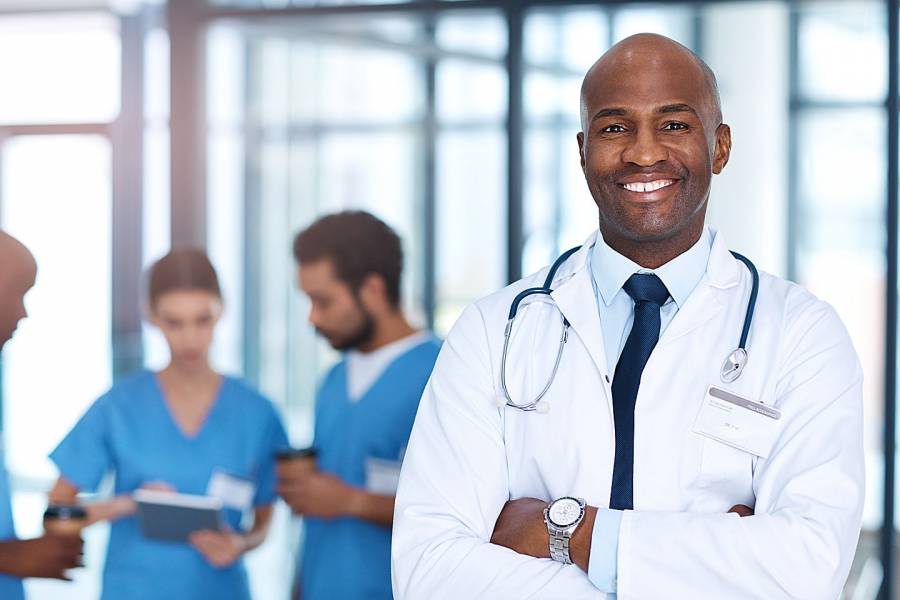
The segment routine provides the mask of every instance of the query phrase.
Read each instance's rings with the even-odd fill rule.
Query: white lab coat
[[[750,272],[730,255],[720,234],[715,234],[706,274],[662,335],[645,368],[635,408],[634,457],[634,510],[623,513],[618,546],[618,599],[718,599],[837,598],[847,577],[859,534],[864,491],[861,368],[847,333],[833,309],[800,287],[763,272],[748,347],[749,361],[741,377],[732,384],[721,383],[722,363],[737,345],[751,287]],[[392,555],[393,586],[396,599],[558,599],[605,598],[578,567],[525,556],[488,542],[505,501],[529,496],[546,500],[565,495],[582,496],[590,506],[608,507],[615,446],[612,400],[596,299],[586,261],[593,237],[558,270],[552,297],[572,327],[556,380],[545,397],[552,407],[546,415],[498,407],[500,357],[510,302],[521,289],[542,285],[546,269],[469,306],[449,334],[422,399],[403,466],[395,512]],[[783,427],[767,459],[762,459],[692,432],[692,425],[710,383],[782,409]],[[556,354],[561,317],[551,303],[538,303],[520,309],[508,371],[508,387],[518,401],[530,400],[542,388]],[[755,516],[743,518],[725,512],[736,503],[755,507]]]

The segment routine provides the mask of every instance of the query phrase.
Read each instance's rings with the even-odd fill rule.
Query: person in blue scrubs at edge
[[[241,556],[264,542],[276,500],[274,454],[289,443],[274,405],[239,379],[219,374],[210,365],[208,355],[223,304],[217,276],[208,258],[201,251],[173,250],[150,269],[148,313],[153,324],[162,331],[171,353],[170,364],[158,373],[145,370],[123,379],[95,402],[50,456],[60,469],[60,478],[50,493],[51,502],[73,502],[80,491],[94,491],[109,472],[115,473],[115,494],[112,499],[87,505],[88,521],[112,520],[103,581],[102,599],[239,600],[251,598]],[[142,538],[131,494],[139,488],[165,489],[184,494],[218,496],[224,505],[224,530],[194,532],[189,544],[163,542]],[[254,522],[248,531],[241,530],[242,518],[252,510]]]
[[[297,515],[305,516],[305,531],[298,575],[298,587],[302,600],[374,600],[391,597],[390,550],[394,500],[399,469],[421,396],[439,351],[441,342],[430,332],[413,329],[400,306],[401,275],[403,258],[400,239],[390,227],[367,212],[349,211],[323,217],[296,236],[293,251],[299,267],[299,285],[311,302],[309,321],[332,347],[343,352],[343,359],[332,368],[321,383],[316,397],[314,445],[318,470],[296,469],[279,465],[279,493]]]
[[[46,535],[37,539],[17,540],[11,510],[9,483],[0,442],[0,600],[21,600],[25,597],[22,579],[28,577],[68,579],[65,570],[81,566],[82,540],[77,536]],[[0,349],[12,338],[19,321],[27,316],[24,304],[25,295],[35,284],[37,269],[34,257],[19,241],[0,230]]]

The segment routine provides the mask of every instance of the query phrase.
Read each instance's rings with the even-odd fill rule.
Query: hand
[[[247,549],[247,544],[243,536],[230,530],[222,531],[203,530],[195,532],[190,536],[189,541],[204,557],[211,565],[217,568],[225,568],[237,562]]]
[[[732,507],[727,513],[735,513],[742,517],[754,516],[754,509],[745,505],[739,504]]]
[[[328,519],[354,514],[354,507],[359,498],[360,490],[348,485],[335,476],[318,471],[314,471],[297,478],[280,480],[277,490],[279,494],[296,514]]]
[[[498,518],[490,541],[494,544],[506,547],[518,553],[538,558],[549,558],[549,534],[544,519],[543,512],[549,503],[533,498],[523,498],[507,502],[503,508]]]
[[[167,492],[176,493],[177,491],[175,487],[168,483],[163,481],[150,481],[142,484],[140,489],[147,490]]]
[[[0,572],[22,578],[33,577],[58,579],[72,581],[64,572],[69,569],[83,566],[83,542],[78,536],[47,535],[43,537],[29,540],[13,540],[0,543]]]

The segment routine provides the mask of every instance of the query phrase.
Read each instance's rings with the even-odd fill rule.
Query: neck
[[[612,249],[646,269],[656,269],[684,253],[697,243],[703,232],[704,223],[701,219],[697,224],[685,228],[672,237],[658,240],[638,240],[622,236],[611,230],[601,222],[600,231],[605,241]]]
[[[198,362],[197,364],[185,364],[175,361],[171,361],[167,367],[160,372],[160,376],[170,382],[192,385],[205,384],[213,380],[218,378],[218,374],[212,369],[207,361]]]
[[[401,310],[397,310],[376,319],[373,334],[370,340],[357,348],[360,352],[367,353],[377,350],[391,343],[398,341],[415,333],[417,330],[410,325],[403,314]]]

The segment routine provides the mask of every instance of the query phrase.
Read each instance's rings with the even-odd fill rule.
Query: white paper
[[[693,427],[694,432],[741,450],[763,458],[767,457],[780,431],[782,420],[782,412],[777,409],[713,386],[709,387]]]

